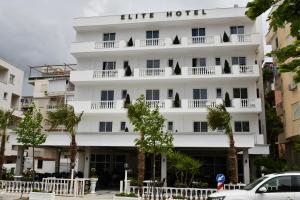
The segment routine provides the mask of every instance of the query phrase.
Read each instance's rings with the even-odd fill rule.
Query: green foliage
[[[224,73],[227,74],[231,73],[231,70],[229,64],[227,60],[225,60],[224,67]]]
[[[134,193],[126,193],[122,192],[124,193],[116,193],[115,196],[124,197],[139,197]]]
[[[231,107],[231,102],[228,92],[226,92],[225,95],[224,103],[225,107]]]
[[[36,189],[32,189],[32,192],[43,192],[43,190]]]
[[[91,168],[90,177],[93,178],[98,178],[98,176],[96,172],[96,169],[95,168]]]
[[[174,107],[177,108],[181,107],[181,105],[179,95],[177,92],[175,95],[174,103]]]
[[[292,144],[293,149],[299,156],[300,154],[300,136],[297,136],[293,139]]]
[[[265,106],[266,122],[266,128],[267,132],[276,135],[274,136],[278,136],[278,134],[282,133],[283,129],[283,125],[279,116],[277,115],[276,110],[275,108],[271,106],[268,102],[265,102]]]
[[[207,118],[209,127],[213,130],[215,130],[218,128],[225,128],[226,132],[226,134],[232,134],[231,125],[230,123],[231,117],[229,113],[226,109],[225,105],[217,105],[216,107],[208,108],[209,112],[208,110]]]
[[[181,69],[178,62],[177,61],[176,66],[174,72],[176,75],[181,75]]]
[[[126,97],[124,103],[124,108],[128,108],[128,107],[131,103],[129,94],[126,94]]]
[[[274,75],[272,70],[268,68],[264,68],[263,71],[263,80],[266,84],[266,82],[272,83],[273,81]]]
[[[255,20],[259,16],[270,8],[273,7],[269,15],[268,20],[270,25],[270,29],[274,31],[285,26],[290,26],[290,35],[294,37],[295,39],[294,43],[282,48],[274,50],[267,55],[276,57],[279,65],[280,72],[295,72],[295,76],[294,79],[296,82],[300,82],[300,70],[298,66],[300,66],[300,39],[300,15],[299,11],[300,5],[300,0],[254,0],[247,3],[247,9],[246,14],[250,19]]]
[[[198,173],[199,173],[199,170],[202,165],[201,161],[196,160],[189,156],[179,152],[174,151],[176,152],[169,153],[168,156],[170,164],[171,167],[175,169],[176,181],[176,185],[179,186],[183,186],[187,187],[191,185],[193,181],[194,176]]]
[[[226,32],[224,30],[223,38],[223,42],[229,42],[230,41],[228,36]]]
[[[14,174],[12,172],[8,172],[4,174],[3,179],[6,180],[14,180],[15,178],[14,179]]]
[[[300,166],[287,164],[287,163],[283,160],[274,159],[270,157],[259,156],[254,159],[254,165],[258,167],[259,168],[260,166],[264,166],[264,170],[263,172],[268,174],[271,173],[276,173],[289,171],[300,170]]]
[[[24,117],[18,125],[18,126],[15,130],[17,134],[17,141],[27,147],[36,147],[44,143],[46,140],[47,135],[42,132],[42,125],[43,117],[39,110],[36,109],[35,105],[34,105],[30,107],[24,113]]]
[[[2,131],[6,131],[7,127],[8,129],[12,124],[13,126],[14,121],[13,110],[9,110],[5,111],[1,109],[0,110],[0,130]]]
[[[127,66],[125,72],[125,76],[131,76],[132,75],[132,71],[130,67],[131,66]]]
[[[133,40],[131,36],[128,42],[127,41],[127,46],[130,47],[134,46],[133,45]]]
[[[173,39],[173,44],[176,45],[180,44],[180,41],[177,35],[176,36],[174,40]]]

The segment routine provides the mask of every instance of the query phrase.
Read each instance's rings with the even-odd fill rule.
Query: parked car
[[[300,200],[300,172],[284,172],[286,173],[271,174],[264,176],[249,184],[242,190],[224,190],[211,194],[208,198],[208,200]]]

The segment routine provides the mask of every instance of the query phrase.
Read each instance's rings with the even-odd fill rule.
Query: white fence
[[[85,189],[86,182],[90,180],[88,179],[70,179],[50,178],[44,178],[42,182],[22,181],[12,181],[0,180],[0,189],[8,193],[29,193],[33,191],[34,189],[39,190],[46,192],[54,192],[56,196],[57,195],[68,196],[84,196],[86,187]]]

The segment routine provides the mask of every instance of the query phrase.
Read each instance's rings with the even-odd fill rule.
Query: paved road
[[[95,194],[88,194],[83,197],[67,197],[57,196],[56,195],[55,200],[112,200],[112,198],[115,193],[117,193],[117,191],[104,190],[102,191],[97,191],[97,193]],[[16,200],[20,198],[20,194],[10,193],[6,193],[0,196],[2,196],[2,199],[0,197],[0,200],[12,200]],[[24,197],[28,197],[28,194],[25,194]]]

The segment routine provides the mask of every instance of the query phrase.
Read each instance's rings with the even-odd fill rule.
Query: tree
[[[128,47],[132,47],[133,45],[133,40],[131,36],[127,44]]]
[[[53,129],[57,128],[57,126],[62,125],[66,128],[71,137],[70,148],[70,170],[74,169],[75,165],[75,161],[77,152],[76,131],[77,127],[81,120],[83,115],[83,110],[80,114],[76,115],[72,106],[68,105],[63,105],[59,107],[55,111],[47,113],[48,117],[47,122],[51,125],[50,130]]]
[[[125,70],[125,76],[131,76],[132,75],[132,71],[130,67],[131,66],[127,66]]]
[[[224,30],[223,38],[223,42],[229,42],[230,41],[228,36],[226,32]]]
[[[227,74],[231,73],[231,70],[229,64],[227,60],[225,60],[224,65],[224,73]]]
[[[254,0],[247,3],[247,10],[245,14],[252,20],[254,20],[263,13],[272,7],[274,8],[269,15],[268,20],[270,25],[270,29],[274,31],[278,29],[286,26],[290,26],[290,35],[295,38],[294,43],[282,48],[277,49],[268,54],[270,56],[275,56],[279,65],[280,72],[294,72],[295,74],[294,78],[295,82],[300,82],[300,50],[299,52],[300,44],[300,13],[299,15],[300,1],[298,0]]]
[[[7,130],[13,123],[14,118],[13,117],[13,110],[9,110],[5,111],[1,109],[0,110],[0,124],[1,138],[0,156],[0,178],[2,178],[3,172],[3,167],[5,156],[5,149],[7,137]]]
[[[228,92],[225,93],[225,97],[224,101],[225,107],[231,107],[231,102]]]
[[[181,69],[178,62],[177,62],[174,72],[176,75],[181,75]]]
[[[230,114],[226,109],[225,105],[219,105],[213,108],[208,108],[208,113],[207,118],[209,127],[213,130],[215,130],[219,128],[225,129],[225,133],[226,133],[229,139],[229,142],[228,159],[230,163],[230,182],[235,184],[238,182],[237,167],[237,160],[236,149],[234,143],[233,133],[231,125],[231,118]]]
[[[174,106],[175,108],[179,108],[181,105],[180,104],[180,100],[178,92],[177,94],[176,92],[174,102]]]
[[[154,109],[150,109],[146,104],[145,99],[143,95],[141,95],[136,102],[128,107],[128,116],[130,121],[134,126],[134,131],[137,131],[141,133],[141,136],[135,140],[135,144],[139,149],[139,154],[144,152],[152,154],[153,162],[153,178],[155,181],[155,159],[157,154],[166,154],[172,149],[173,145],[172,146],[173,136],[169,133],[163,133],[162,130],[165,125],[165,119],[159,112],[158,106]],[[143,180],[141,167],[142,164],[139,162],[144,162],[144,160],[139,160],[138,163],[139,174],[138,177],[140,184]],[[140,158],[143,156],[137,156]]]
[[[128,108],[128,107],[131,103],[129,94],[126,94],[126,97],[124,103],[124,108]]]
[[[34,104],[28,108],[24,114],[24,116],[18,126],[15,130],[17,135],[17,142],[22,144],[23,146],[28,147],[32,147],[32,153],[33,161],[32,165],[33,175],[33,180],[35,180],[35,158],[34,149],[45,142],[46,140],[47,135],[42,132],[43,126],[42,127],[43,117],[41,113],[38,109],[37,110]]]
[[[173,44],[176,45],[180,44],[180,41],[177,35],[176,36],[174,40],[173,39]]]

